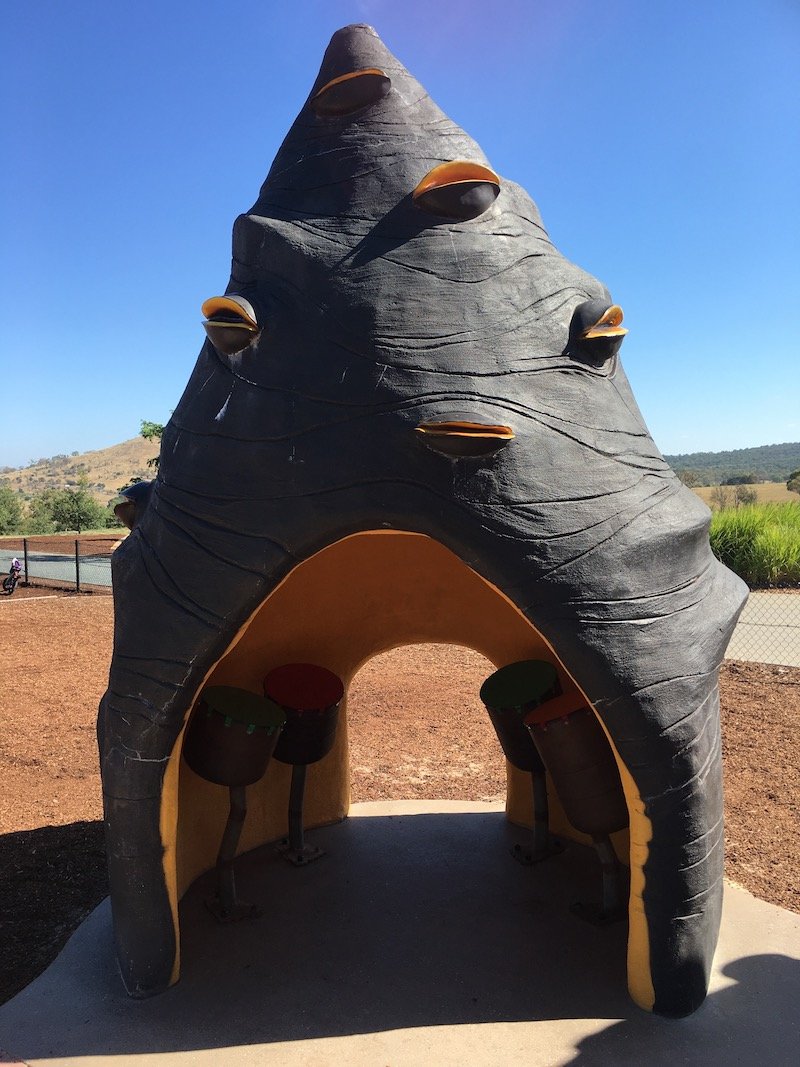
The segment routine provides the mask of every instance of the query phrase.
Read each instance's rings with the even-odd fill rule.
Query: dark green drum
[[[255,783],[263,776],[285,721],[283,710],[270,699],[235,687],[215,686],[204,690],[190,720],[182,753],[190,768],[201,777],[213,783],[229,786],[245,786]]]
[[[523,771],[543,771],[542,763],[530,734],[523,722],[525,715],[546,701],[560,694],[561,690],[556,669],[550,662],[539,660],[527,660],[510,664],[499,669],[486,680],[480,690],[480,697],[486,707],[506,758],[514,766]]]

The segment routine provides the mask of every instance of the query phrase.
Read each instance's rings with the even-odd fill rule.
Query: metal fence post
[[[76,592],[80,594],[80,579],[79,546],[79,540],[75,539],[75,576]]]
[[[24,583],[27,587],[29,583],[28,562],[28,539],[23,537],[24,572],[25,576]]]

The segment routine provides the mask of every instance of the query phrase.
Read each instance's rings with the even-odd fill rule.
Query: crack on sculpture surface
[[[257,691],[267,670],[285,663],[317,663],[348,681],[359,664],[391,644],[442,638],[475,647],[499,668],[522,658],[555,664],[563,691],[594,715],[602,728],[594,744],[613,752],[629,812],[630,843],[615,842],[631,865],[629,984],[637,1004],[668,1016],[693,1011],[704,997],[719,922],[721,851],[715,840],[705,863],[686,860],[694,844],[722,826],[717,671],[746,589],[711,556],[707,510],[672,474],[648,434],[619,360],[623,312],[601,283],[563,258],[549,240],[533,203],[520,187],[495,174],[480,148],[442,113],[369,27],[352,26],[334,35],[311,93],[283,144],[253,207],[234,222],[232,274],[224,295],[206,299],[208,338],[165,434],[157,479],[125,508],[133,531],[112,558],[116,617],[114,655],[98,721],[117,950],[126,985],[136,996],[159,991],[178,978],[178,899],[192,878],[214,862],[207,849],[225,812],[181,760],[181,731],[205,684]],[[317,824],[343,817],[348,805],[345,737],[309,777],[308,807]],[[283,835],[285,778],[270,764],[241,847]],[[317,114],[311,103],[324,85],[333,85],[332,109],[370,94],[381,77],[349,78],[364,70],[385,72],[392,87],[345,118]],[[508,811],[516,822],[529,820],[530,792],[510,768]],[[150,709],[158,731],[139,736],[143,707]],[[150,673],[129,668],[150,661]]]

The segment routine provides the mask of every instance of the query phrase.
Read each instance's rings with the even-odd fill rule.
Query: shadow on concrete
[[[0,835],[0,1005],[16,994],[37,976],[54,960],[78,925],[108,893],[103,821],[76,822],[59,826],[47,826]]]
[[[23,1059],[226,1050],[226,1063],[236,1063],[236,1049],[405,1030],[461,1027],[486,1035],[485,1024],[514,1024],[515,1039],[533,1043],[544,1058],[526,1055],[527,1063],[605,1063],[615,1056],[623,1062],[672,1063],[785,1062],[769,1053],[784,1047],[775,1032],[792,1016],[798,993],[798,963],[780,955],[757,955],[729,963],[723,974],[736,984],[714,993],[694,1017],[674,1023],[638,1011],[626,993],[626,923],[597,929],[568,914],[569,902],[596,897],[600,881],[593,852],[577,846],[538,868],[523,868],[510,859],[509,848],[521,835],[497,811],[361,817],[308,835],[328,850],[326,858],[303,870],[288,866],[265,847],[239,860],[240,895],[265,909],[261,920],[230,926],[217,926],[202,904],[212,885],[209,875],[195,883],[182,904],[182,980],[161,997],[137,1002],[125,997],[113,964],[108,901],[99,907],[77,933],[57,962],[36,982],[0,1010],[0,1047]],[[450,1048],[469,1061],[467,1033],[446,1029]],[[498,1062],[514,1062],[514,1056],[498,1052]]]
[[[739,1064],[758,1064],[762,1067],[787,1067],[800,1053],[800,1028],[796,1007],[800,993],[800,961],[780,954],[764,954],[740,958],[724,967],[720,973],[734,983],[712,992],[697,1014],[687,1019],[673,1021],[639,1016],[621,1021],[579,1041],[576,1057],[565,1062],[583,1067],[605,1067],[612,1062],[625,1063],[632,1050],[641,1050],[635,1059],[652,1067],[675,1067],[675,1063],[704,1065],[708,1067]]]

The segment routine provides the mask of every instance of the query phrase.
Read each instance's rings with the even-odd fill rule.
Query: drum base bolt
[[[232,908],[229,904],[225,906],[218,895],[214,897],[206,899],[204,903],[207,909],[220,924],[227,924],[245,920],[250,920],[262,917],[264,911],[256,905],[243,902],[238,900],[234,902]]]
[[[564,851],[565,845],[558,838],[548,835],[548,840],[543,847],[530,849],[518,844],[514,845],[510,850],[512,857],[523,866],[533,866],[543,861],[560,854]]]
[[[306,845],[299,849],[293,848],[289,839],[284,837],[276,846],[276,852],[284,859],[293,865],[298,867],[305,866],[320,858],[326,854],[324,850],[315,846]]]

